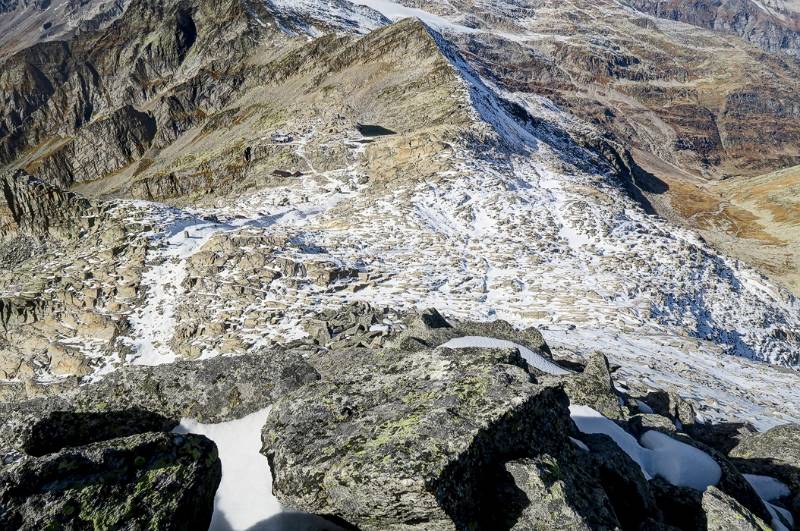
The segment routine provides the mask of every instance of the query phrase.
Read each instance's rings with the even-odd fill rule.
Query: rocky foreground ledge
[[[222,470],[215,443],[203,436],[173,432],[182,418],[211,423],[231,421],[270,407],[262,433],[263,453],[270,462],[273,494],[287,508],[322,516],[339,527],[362,529],[631,529],[666,530],[791,529],[800,513],[800,426],[786,425],[760,434],[745,424],[704,424],[697,419],[691,404],[672,393],[655,389],[640,397],[617,390],[607,359],[598,353],[585,360],[557,360],[536,329],[518,330],[501,321],[490,323],[449,322],[434,310],[395,319],[364,304],[323,313],[305,324],[310,336],[283,348],[231,357],[150,367],[130,367],[76,389],[40,388],[39,397],[0,403],[0,529],[205,529],[210,523]]]

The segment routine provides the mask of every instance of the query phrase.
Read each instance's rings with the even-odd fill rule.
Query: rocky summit
[[[417,1],[413,0],[0,0],[0,529],[281,531],[296,530],[800,530],[800,4],[795,0],[650,1],[646,0]]]

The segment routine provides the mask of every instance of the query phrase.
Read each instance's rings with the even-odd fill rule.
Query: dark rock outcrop
[[[97,442],[149,432],[171,431],[178,422],[158,414],[139,409],[127,409],[110,411],[79,413],[71,411],[54,411],[30,425],[21,449],[27,454],[33,456],[40,456],[50,453],[54,453],[64,448],[81,446]]]
[[[792,490],[788,503],[796,517],[800,515],[800,426],[794,423],[775,427],[764,432],[752,434],[743,438],[739,444],[729,452],[729,457],[738,468],[747,473],[771,476],[784,482]]]
[[[204,422],[219,422],[239,418],[265,407],[284,394],[318,378],[318,373],[297,354],[290,352],[271,351],[233,358],[219,358],[198,362],[182,362],[154,367],[128,367],[114,373],[100,381],[68,392],[63,396],[38,398],[16,403],[0,404],[0,449],[32,450],[35,454],[73,444],[83,444],[107,437],[116,437],[133,432],[152,431],[157,425],[169,429],[185,416]],[[116,425],[105,425],[104,421],[118,416]],[[67,421],[70,417],[81,423],[72,427]]]
[[[108,116],[93,122],[80,129],[73,140],[62,146],[39,162],[32,171],[40,178],[50,183],[66,188],[77,182],[92,181],[122,168],[143,156],[151,144],[156,132],[156,122],[149,114],[141,112],[130,105],[125,105]]]
[[[25,457],[0,470],[0,526],[4,529],[139,529],[187,530],[207,528],[211,518],[215,493],[221,478],[221,467],[215,444],[203,436],[160,433],[147,433],[64,450],[41,457]]]
[[[90,201],[76,194],[61,190],[32,177],[21,170],[0,173],[0,185],[2,193],[0,197],[0,238],[20,233],[38,236],[77,236],[82,229],[89,228],[94,224],[99,213]]]
[[[569,420],[566,397],[559,389],[536,386],[517,351],[495,349],[440,349],[411,351],[333,351],[328,362],[340,368],[336,373],[325,371],[327,379],[303,387],[279,400],[274,406],[263,432],[264,453],[270,460],[274,479],[273,488],[278,498],[289,507],[337,517],[364,529],[407,529],[415,526],[436,529],[467,527],[487,515],[481,513],[482,476],[505,460],[564,448]]]

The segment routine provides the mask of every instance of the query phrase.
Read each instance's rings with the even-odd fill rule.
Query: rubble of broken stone
[[[169,529],[180,518],[201,528],[209,522],[220,467],[213,444],[203,437],[170,433],[183,417],[223,423],[271,406],[262,434],[263,452],[270,462],[274,496],[287,508],[320,515],[353,529],[695,529],[700,530],[793,528],[784,514],[799,514],[800,426],[781,426],[760,434],[745,424],[710,424],[699,421],[691,404],[670,391],[653,390],[640,396],[620,391],[614,384],[614,369],[601,353],[565,364],[564,374],[547,374],[529,364],[517,348],[441,346],[455,338],[485,337],[510,341],[558,364],[537,329],[518,330],[503,321],[487,323],[449,321],[433,309],[411,315],[356,303],[321,312],[305,323],[308,337],[283,346],[246,354],[148,367],[127,367],[80,387],[41,389],[38,397],[0,402],[0,525],[33,528],[52,526],[71,528],[112,527],[128,519],[135,526]],[[570,404],[592,407],[636,439],[654,430],[706,453],[720,467],[720,480],[704,492],[645,475],[641,467],[606,434],[581,432],[570,417]],[[788,485],[791,494],[769,501],[782,512],[769,507],[743,474],[767,475]]]

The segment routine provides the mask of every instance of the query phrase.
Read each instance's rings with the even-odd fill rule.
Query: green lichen
[[[487,378],[479,376],[471,376],[458,383],[454,390],[458,398],[467,405],[472,406],[479,402],[483,401],[488,393],[489,389]]]
[[[370,450],[390,444],[410,439],[416,439],[418,432],[418,428],[421,421],[421,416],[417,414],[411,414],[403,418],[385,423],[380,427],[377,435],[371,440],[367,442],[364,448],[365,451]]]

